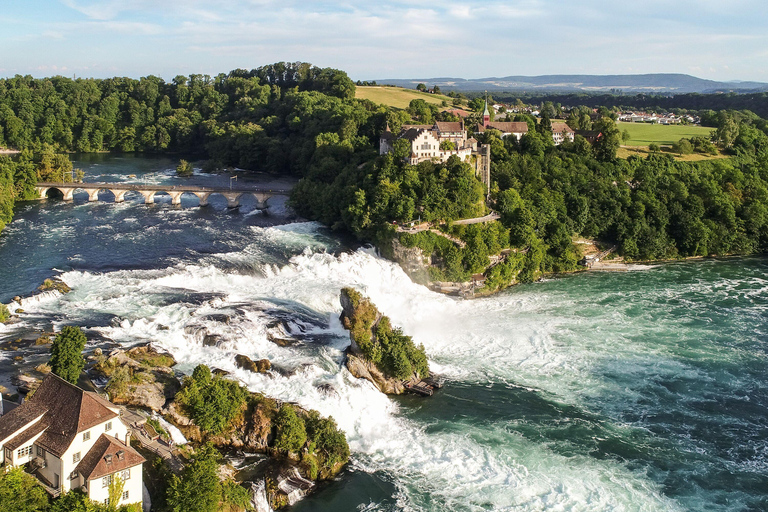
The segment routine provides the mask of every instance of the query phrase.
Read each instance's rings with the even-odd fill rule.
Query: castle
[[[461,161],[470,163],[474,166],[476,175],[488,190],[490,186],[490,146],[481,144],[473,137],[469,137],[463,121],[453,122],[444,122],[438,121],[431,125],[406,124],[402,126],[399,134],[395,135],[387,124],[380,137],[380,156],[392,152],[397,140],[406,140],[410,146],[410,151],[406,159],[412,166],[424,161],[446,162],[451,156],[457,156]],[[503,138],[513,136],[519,141],[528,131],[530,126],[525,122],[491,122],[486,99],[483,115],[483,122],[476,125],[475,133],[483,133],[489,129],[498,130]],[[551,122],[554,145],[558,145],[567,140],[573,142],[575,133],[565,122]]]

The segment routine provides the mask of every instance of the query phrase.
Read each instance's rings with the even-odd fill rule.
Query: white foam
[[[570,359],[574,355],[552,338],[560,320],[539,313],[551,298],[544,293],[510,293],[475,301],[462,301],[439,295],[411,282],[398,266],[375,256],[370,249],[334,255],[322,251],[326,244],[315,223],[305,223],[276,228],[253,228],[259,243],[271,243],[284,248],[314,247],[294,256],[287,265],[263,264],[262,254],[255,247],[209,259],[249,261],[261,271],[252,275],[229,273],[212,264],[182,264],[162,270],[105,273],[69,272],[62,277],[74,290],[53,304],[35,304],[40,311],[63,311],[70,319],[96,312],[117,315],[121,320],[97,329],[104,335],[126,345],[148,340],[173,354],[185,372],[202,363],[225,370],[250,389],[333,416],[348,436],[355,466],[364,471],[386,471],[396,480],[401,508],[414,510],[443,509],[671,510],[675,508],[643,474],[635,474],[616,462],[583,456],[565,457],[502,426],[461,425],[462,429],[429,433],[424,425],[403,418],[396,404],[366,381],[353,378],[341,364],[349,336],[339,323],[339,289],[351,285],[371,297],[375,304],[418,343],[423,343],[433,366],[453,379],[474,382],[510,382],[551,393],[564,402],[578,402],[578,390],[597,382],[589,371],[589,359]],[[303,336],[304,347],[279,347],[267,339],[268,308],[283,308],[312,318],[296,318],[292,334]],[[234,355],[269,359],[274,364],[294,371],[290,375],[256,374],[235,367]],[[220,337],[218,346],[206,347],[186,329],[195,326]],[[201,304],[183,297],[212,293],[215,297]],[[213,313],[230,315],[229,324],[206,318]],[[174,303],[165,298],[170,295],[182,297]]]

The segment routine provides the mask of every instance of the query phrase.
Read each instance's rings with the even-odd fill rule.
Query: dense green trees
[[[343,288],[342,293],[342,305],[347,300],[353,309],[349,312],[345,310],[343,321],[363,355],[388,377],[404,380],[415,376],[425,378],[430,375],[428,363],[423,346],[416,346],[410,336],[404,335],[401,329],[393,327],[388,317],[380,315],[377,309],[368,298],[351,288]]]
[[[187,409],[197,425],[205,432],[214,435],[220,434],[227,429],[234,418],[241,413],[246,404],[247,393],[237,382],[212,375],[210,369],[204,365],[200,365],[195,368],[191,377],[185,378],[184,385],[177,398]]]
[[[26,474],[22,468],[14,468],[7,472],[0,472],[0,503],[4,512],[43,512],[48,510],[49,504],[47,493],[37,482],[33,476]]]
[[[220,455],[216,448],[208,443],[199,448],[192,457],[192,461],[185,466],[180,476],[174,475],[168,488],[167,503],[169,510],[173,512],[187,512],[193,510],[199,512],[217,512],[222,498],[222,486],[218,474]]]
[[[35,79],[29,76],[0,79],[0,145],[21,149],[40,148],[47,144],[59,151],[160,151],[169,150],[198,152],[208,143],[226,138],[233,147],[243,129],[247,134],[259,127],[262,131],[264,147],[247,148],[241,147],[218,153],[223,144],[213,145],[212,156],[225,165],[238,165],[248,152],[270,150],[264,167],[273,171],[286,172],[279,152],[292,153],[286,130],[303,128],[304,115],[312,118],[311,105],[300,105],[291,113],[292,105],[308,97],[330,98],[356,106],[361,103],[353,100],[355,86],[345,73],[338,70],[317,68],[306,63],[277,63],[248,71],[240,69],[213,77],[202,75],[178,76],[169,83],[151,75],[140,79],[116,78],[101,80],[58,77]],[[296,157],[305,165],[311,157],[306,147]],[[333,131],[339,128],[321,123],[321,131]],[[349,125],[340,135],[342,140],[353,131]],[[342,125],[348,118],[337,116],[334,121]],[[293,99],[288,106],[284,100],[289,96]],[[257,162],[257,158],[245,158],[249,162]]]
[[[64,326],[52,343],[50,365],[53,373],[75,385],[84,367],[85,361],[82,354],[87,338],[80,328],[75,326]]]

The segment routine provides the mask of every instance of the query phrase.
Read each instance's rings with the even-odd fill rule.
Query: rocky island
[[[355,377],[366,379],[372,383],[382,392],[388,394],[401,394],[408,391],[423,395],[431,395],[433,388],[442,386],[439,382],[431,378],[428,363],[423,345],[416,346],[410,336],[404,335],[400,328],[393,327],[389,318],[381,314],[369,299],[352,288],[342,288],[340,296],[342,308],[341,320],[344,327],[350,331],[351,344],[347,351],[346,367]]]

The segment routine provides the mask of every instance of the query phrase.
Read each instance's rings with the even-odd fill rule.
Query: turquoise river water
[[[237,211],[227,210],[224,199],[202,208],[185,196],[181,207],[171,207],[169,198],[147,207],[137,194],[116,205],[107,193],[95,204],[81,192],[72,204],[54,200],[24,203],[0,239],[0,302],[31,293],[47,276],[58,275],[74,289],[70,294],[27,303],[21,323],[0,328],[0,342],[28,329],[75,324],[85,326],[89,335],[127,345],[150,341],[174,354],[183,373],[202,363],[228,370],[252,389],[332,415],[346,432],[352,451],[351,465],[340,477],[294,507],[293,511],[541,511],[768,511],[768,260],[758,257],[648,266],[633,272],[580,274],[517,287],[485,299],[461,300],[439,295],[411,282],[399,268],[365,248],[355,248],[315,223],[294,221],[282,198],[273,198],[268,216],[246,205]],[[339,322],[339,289],[354,285],[426,349],[432,368],[447,379],[447,386],[430,399],[384,396],[366,382],[353,378],[342,365],[348,336]],[[89,181],[177,182],[171,160],[130,157],[97,156],[77,161]],[[257,376],[235,368],[234,355],[268,358],[284,373]],[[267,329],[276,318],[300,344],[282,348],[267,340]],[[228,186],[229,176],[197,174],[192,183]],[[202,346],[199,330],[221,336],[217,347]],[[276,188],[287,183],[262,177],[253,179]]]

